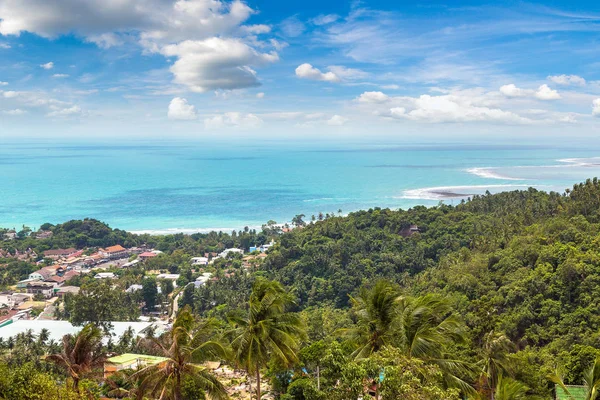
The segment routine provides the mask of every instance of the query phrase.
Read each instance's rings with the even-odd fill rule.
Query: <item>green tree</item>
[[[145,278],[142,282],[142,295],[144,302],[144,309],[148,311],[155,311],[156,306],[158,297],[158,292],[156,279],[152,278]]]
[[[399,296],[395,287],[386,281],[380,281],[370,290],[365,287],[361,288],[359,296],[351,299],[357,318],[357,322],[356,327],[341,331],[350,335],[358,346],[353,355],[356,359],[366,358],[386,345],[391,344],[394,338],[394,323],[397,317]]]
[[[99,328],[92,324],[88,324],[75,336],[68,334],[63,337],[63,344],[61,352],[47,356],[47,360],[64,369],[73,381],[74,391],[79,392],[79,381],[92,372],[97,368],[102,368],[105,358],[102,346],[103,333]]]
[[[232,339],[232,345],[237,363],[244,368],[250,375],[255,374],[257,382],[256,393],[257,399],[261,399],[261,368],[265,367],[270,359],[275,359],[284,365],[289,366],[298,361],[298,352],[300,340],[305,337],[305,330],[299,315],[289,312],[289,308],[294,305],[294,299],[279,282],[266,280],[261,278],[254,283],[248,306],[248,311],[246,317],[230,316],[230,322],[235,326],[229,333]]]
[[[215,327],[215,321],[209,320],[197,324],[189,308],[185,307],[178,315],[171,331],[159,338],[145,339],[140,345],[156,355],[165,357],[166,361],[159,364],[148,366],[135,373],[132,377],[139,380],[139,392],[148,396],[157,396],[161,399],[184,400],[182,392],[184,383],[204,392],[209,398],[218,400],[227,398],[227,392],[223,386],[207,367],[200,365],[203,361],[212,360],[219,360],[227,357],[227,352],[220,342],[213,340]]]

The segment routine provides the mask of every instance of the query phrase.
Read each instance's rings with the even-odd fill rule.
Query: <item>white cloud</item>
[[[253,114],[244,114],[237,112],[229,112],[219,115],[217,115],[211,118],[207,118],[203,121],[206,129],[219,129],[228,128],[251,129],[257,128],[261,126],[264,120]]]
[[[332,72],[338,77],[345,80],[362,79],[369,77],[369,73],[359,69],[349,68],[342,66],[333,65],[326,68],[331,72]]]
[[[87,37],[87,41],[95,44],[99,47],[103,49],[107,49],[113,47],[121,45],[124,43],[123,39],[118,35],[114,33],[108,32],[106,33],[98,34],[94,34]]]
[[[264,65],[279,60],[276,52],[266,53],[260,53],[238,39],[214,38],[200,41],[185,41],[181,43],[164,47],[162,53],[167,56],[175,56],[179,59],[169,68],[175,77],[175,82],[186,86],[194,92],[204,92],[219,89],[239,89],[259,86],[260,83],[252,67]]]
[[[364,103],[383,103],[389,100],[391,98],[390,97],[383,93],[379,91],[373,91],[369,92],[365,92],[360,95],[357,99],[359,102]]]
[[[49,70],[53,68],[54,68],[54,63],[52,62],[47,62],[49,63],[41,64],[40,67],[44,69]]]
[[[583,86],[586,84],[586,80],[583,78],[577,75],[566,75],[562,74],[564,75],[550,76],[549,75],[547,79],[557,84],[562,85],[566,85],[564,86],[571,85]]]
[[[344,125],[347,121],[348,123],[349,119],[345,117],[338,115],[334,115],[334,116],[330,118],[327,122],[328,125],[335,126],[339,126]]]
[[[67,74],[55,74],[54,73],[53,78],[66,78],[70,76]]]
[[[260,92],[256,94],[256,98],[261,99],[263,99],[265,97],[265,93],[264,92]]]
[[[600,98],[593,100],[592,105],[592,115],[595,116],[600,116]]]
[[[255,25],[251,25],[240,27],[242,28],[240,29],[246,33],[253,35],[265,34],[271,32],[271,27],[268,25],[261,24],[257,24]]]
[[[14,110],[9,110],[3,111],[4,114],[14,116],[18,116],[23,115],[27,113],[27,111],[20,109],[12,109]]]
[[[171,100],[168,109],[168,118],[178,120],[190,120],[197,119],[197,114],[194,106],[187,103],[189,102],[184,98],[176,97]]]
[[[544,84],[538,88],[538,89],[535,94],[535,97],[541,100],[553,100],[560,99],[561,97],[559,93],[555,90],[551,89],[548,85]]]
[[[324,73],[310,64],[304,63],[297,67],[295,71],[296,76],[300,78],[307,79],[322,81],[333,82],[339,82],[340,78],[333,72],[328,72]]]
[[[47,114],[45,114],[49,117],[66,117],[76,115],[81,113],[81,108],[75,105],[70,107],[64,108],[53,106],[49,107],[54,111],[52,111]]]
[[[503,86],[499,89],[502,94],[507,97],[533,97],[539,100],[554,100],[562,98],[558,92],[558,91],[551,89],[548,85],[544,84],[540,86],[537,90],[525,89],[519,88],[513,84],[509,84]]]
[[[387,115],[393,118],[435,123],[454,122],[478,122],[483,121],[501,123],[527,123],[531,121],[512,112],[473,104],[469,96],[445,95],[438,96],[422,95],[417,98],[401,98],[407,105],[403,107],[394,107],[390,109]]]
[[[0,81],[0,86],[4,86],[8,85],[8,82],[2,81]]]
[[[0,43],[0,49],[9,49],[12,47],[9,44],[5,43]]]
[[[305,31],[306,27],[295,15],[286,19],[281,22],[280,27],[281,30],[284,35],[290,37],[297,37],[301,35]]]
[[[229,2],[217,0],[115,0],[100,2],[96,0],[64,0],[58,1],[36,0],[3,0],[0,4],[0,35],[18,35],[22,32],[27,31],[49,38],[72,32],[81,35],[102,46],[110,46],[119,43],[117,36],[104,36],[109,33],[139,31],[144,40],[163,43],[170,43],[190,39],[204,39],[208,37],[233,31],[253,14],[253,10],[240,0]]]
[[[312,23],[319,26],[324,25],[330,24],[336,21],[340,18],[338,15],[334,14],[330,14],[324,15],[323,14],[316,17],[311,20]]]
[[[499,89],[502,94],[508,97],[524,97],[528,95],[531,91],[528,92],[527,90],[521,89],[517,87],[513,84],[509,84],[503,86]]]
[[[20,93],[16,91],[6,91],[2,93],[5,98],[14,98],[18,96],[19,96]]]

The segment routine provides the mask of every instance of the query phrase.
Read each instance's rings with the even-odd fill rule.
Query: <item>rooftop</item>
[[[146,363],[150,363],[155,364],[167,360],[165,357],[153,356],[141,354],[126,353],[121,355],[113,357],[107,359],[107,362],[114,364],[127,364],[138,360],[142,360]]]
[[[125,251],[126,249],[120,245],[114,245],[116,246],[111,246],[106,248],[105,251],[109,253],[113,253],[118,252]]]

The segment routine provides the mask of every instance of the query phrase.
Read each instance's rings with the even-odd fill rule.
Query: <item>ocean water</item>
[[[375,207],[407,208],[418,204],[433,205],[441,201],[455,204],[463,198],[487,191],[495,192],[533,186],[543,190],[563,191],[572,184],[600,174],[600,149],[588,143],[566,145],[447,143],[328,143],[249,141],[222,142],[178,141],[103,142],[14,140],[0,143],[0,226],[10,228],[25,225],[36,227],[45,222],[58,223],[75,218],[94,217],[120,229],[158,233],[240,229],[246,226],[258,227],[269,219],[284,223],[300,212],[310,217],[319,213],[346,212]]]

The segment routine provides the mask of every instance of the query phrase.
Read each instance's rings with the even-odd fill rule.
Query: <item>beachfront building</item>
[[[165,362],[169,359],[165,357],[154,356],[139,354],[126,353],[121,355],[109,358],[104,362],[104,378],[108,378],[113,374],[119,371],[126,370],[138,370],[148,366],[160,364]]]
[[[120,245],[114,245],[116,246],[112,246],[105,248],[107,249],[100,249],[99,252],[105,259],[112,260],[127,258],[129,253],[128,253],[127,249],[126,249]]]

